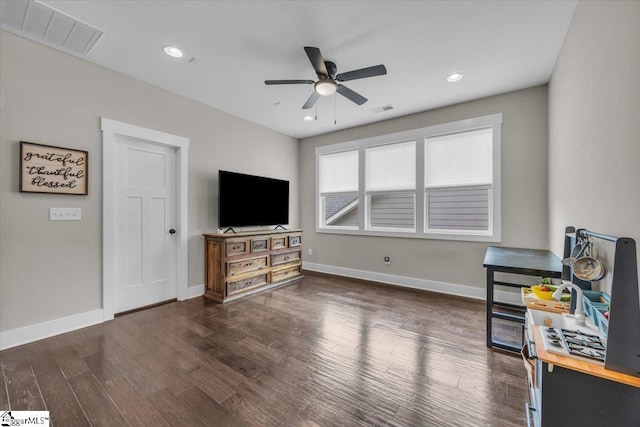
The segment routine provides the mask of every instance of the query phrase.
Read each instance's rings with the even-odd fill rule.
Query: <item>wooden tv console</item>
[[[205,242],[205,281],[206,289],[203,296],[222,303],[261,291],[293,282],[301,279],[302,230],[294,230],[278,231],[268,230],[227,234],[204,234]]]

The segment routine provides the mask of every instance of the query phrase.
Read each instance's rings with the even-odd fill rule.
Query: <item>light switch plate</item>
[[[49,217],[50,221],[81,221],[81,208],[65,208],[51,207],[49,211]]]

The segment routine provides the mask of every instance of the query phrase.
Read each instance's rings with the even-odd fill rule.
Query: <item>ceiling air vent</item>
[[[35,0],[0,1],[0,27],[5,30],[46,45],[79,54],[86,55],[104,32],[54,9],[49,6]]]
[[[370,110],[374,113],[380,113],[392,110],[395,108],[391,105],[386,105],[384,106],[377,107],[373,109]]]

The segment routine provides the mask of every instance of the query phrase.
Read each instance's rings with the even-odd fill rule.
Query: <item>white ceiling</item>
[[[103,66],[291,136],[301,138],[546,83],[549,79],[572,17],[577,1],[207,1],[132,0],[126,1],[87,0],[55,1],[45,0],[47,4],[104,32],[85,58]],[[336,62],[339,73],[384,63],[388,75],[346,82],[346,86],[368,98],[368,102],[359,107],[340,95],[320,98],[317,105],[317,121],[308,122],[301,120],[306,112],[301,108],[313,90],[311,85],[265,86],[264,79],[317,79],[304,50],[304,46],[318,47],[326,60]],[[173,59],[161,52],[164,45],[175,45],[185,52],[183,59]],[[458,83],[446,83],[446,76],[455,71],[464,72],[464,78]],[[393,104],[394,110],[373,114],[373,108]]]

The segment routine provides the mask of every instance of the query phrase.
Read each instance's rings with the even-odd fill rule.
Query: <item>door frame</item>
[[[101,117],[101,122],[103,153],[103,225],[102,229],[103,271],[103,292],[102,301],[104,321],[112,320],[114,316],[114,304],[116,287],[114,282],[115,272],[115,182],[114,178],[115,158],[115,145],[119,137],[145,143],[176,148],[176,209],[177,241],[176,288],[178,301],[188,299],[188,155],[189,139],[187,138]]]

